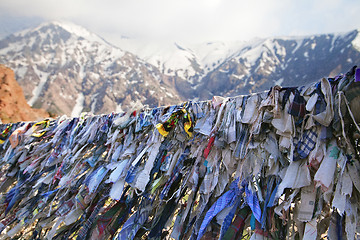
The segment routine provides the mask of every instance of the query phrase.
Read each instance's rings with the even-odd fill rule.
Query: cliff
[[[22,121],[33,121],[49,117],[49,114],[45,110],[41,109],[35,109],[30,107],[25,99],[22,89],[15,79],[13,71],[9,68],[3,65],[0,65],[0,118],[3,123],[15,122]]]

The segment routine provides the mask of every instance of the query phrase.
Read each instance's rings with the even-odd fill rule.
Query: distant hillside
[[[11,69],[3,65],[0,65],[0,118],[3,123],[15,122],[22,121],[32,121],[39,120],[50,116],[45,110],[41,109],[34,109],[30,107],[27,103],[23,94],[23,91],[19,84],[15,81],[14,73]]]
[[[60,115],[79,116],[82,111],[97,113],[108,113],[114,111],[126,111],[126,108],[137,102],[151,106],[181,103],[179,95],[157,68],[129,52],[124,51],[110,44],[100,37],[79,26],[70,23],[52,22],[41,25],[34,29],[27,30],[0,40],[0,63],[8,63],[15,71],[18,81],[23,88],[25,96],[31,106],[38,108],[43,108],[52,113]]]
[[[215,95],[227,97],[269,90],[273,85],[288,86],[298,86],[317,81],[321,78],[347,72],[352,66],[360,64],[360,35],[358,30],[335,34],[334,33],[300,37],[287,37],[256,39],[246,42],[211,42],[194,45],[184,45],[180,43],[174,43],[159,45],[137,41],[133,39],[124,39],[123,45],[116,47],[99,36],[76,24],[54,21],[10,35],[0,41],[0,62],[12,68],[30,106],[41,108],[58,115],[79,116],[82,111],[98,114],[123,111],[139,102],[150,107],[173,104],[191,100],[206,100]]]

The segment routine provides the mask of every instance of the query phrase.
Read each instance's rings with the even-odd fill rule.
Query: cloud
[[[156,0],[75,0],[46,0],[1,0],[0,5],[0,14],[5,13],[17,16],[41,17],[49,20],[60,19],[69,20],[81,25],[99,34],[115,39],[123,35],[156,41],[163,39],[185,41],[230,40],[242,40],[257,37],[263,37],[296,34],[308,34],[345,31],[360,27],[360,18],[357,17],[360,7],[357,0],[306,0],[302,1],[284,0]]]

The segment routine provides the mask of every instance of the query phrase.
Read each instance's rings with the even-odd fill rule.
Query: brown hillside
[[[29,106],[26,101],[22,89],[15,79],[13,71],[9,68],[5,66],[0,64],[0,118],[3,123],[15,122],[22,121],[32,121],[39,120],[50,116],[45,110],[41,109],[34,109]]]

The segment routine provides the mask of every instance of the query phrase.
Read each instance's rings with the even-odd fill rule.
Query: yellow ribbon
[[[31,135],[34,137],[40,137],[44,135],[46,131],[43,130],[50,126],[50,120],[46,119],[48,120],[45,120],[35,123],[32,127],[34,133]],[[38,126],[43,126],[41,130],[38,130]]]
[[[163,124],[160,123],[156,125],[157,130],[158,128],[159,133],[165,137],[170,133],[168,132],[164,129]]]
[[[191,137],[193,136],[192,132],[191,132],[188,130],[192,127],[192,123],[190,115],[185,109],[182,109],[185,115],[184,114],[185,118],[186,118],[189,120],[184,123],[184,129],[190,138]]]

